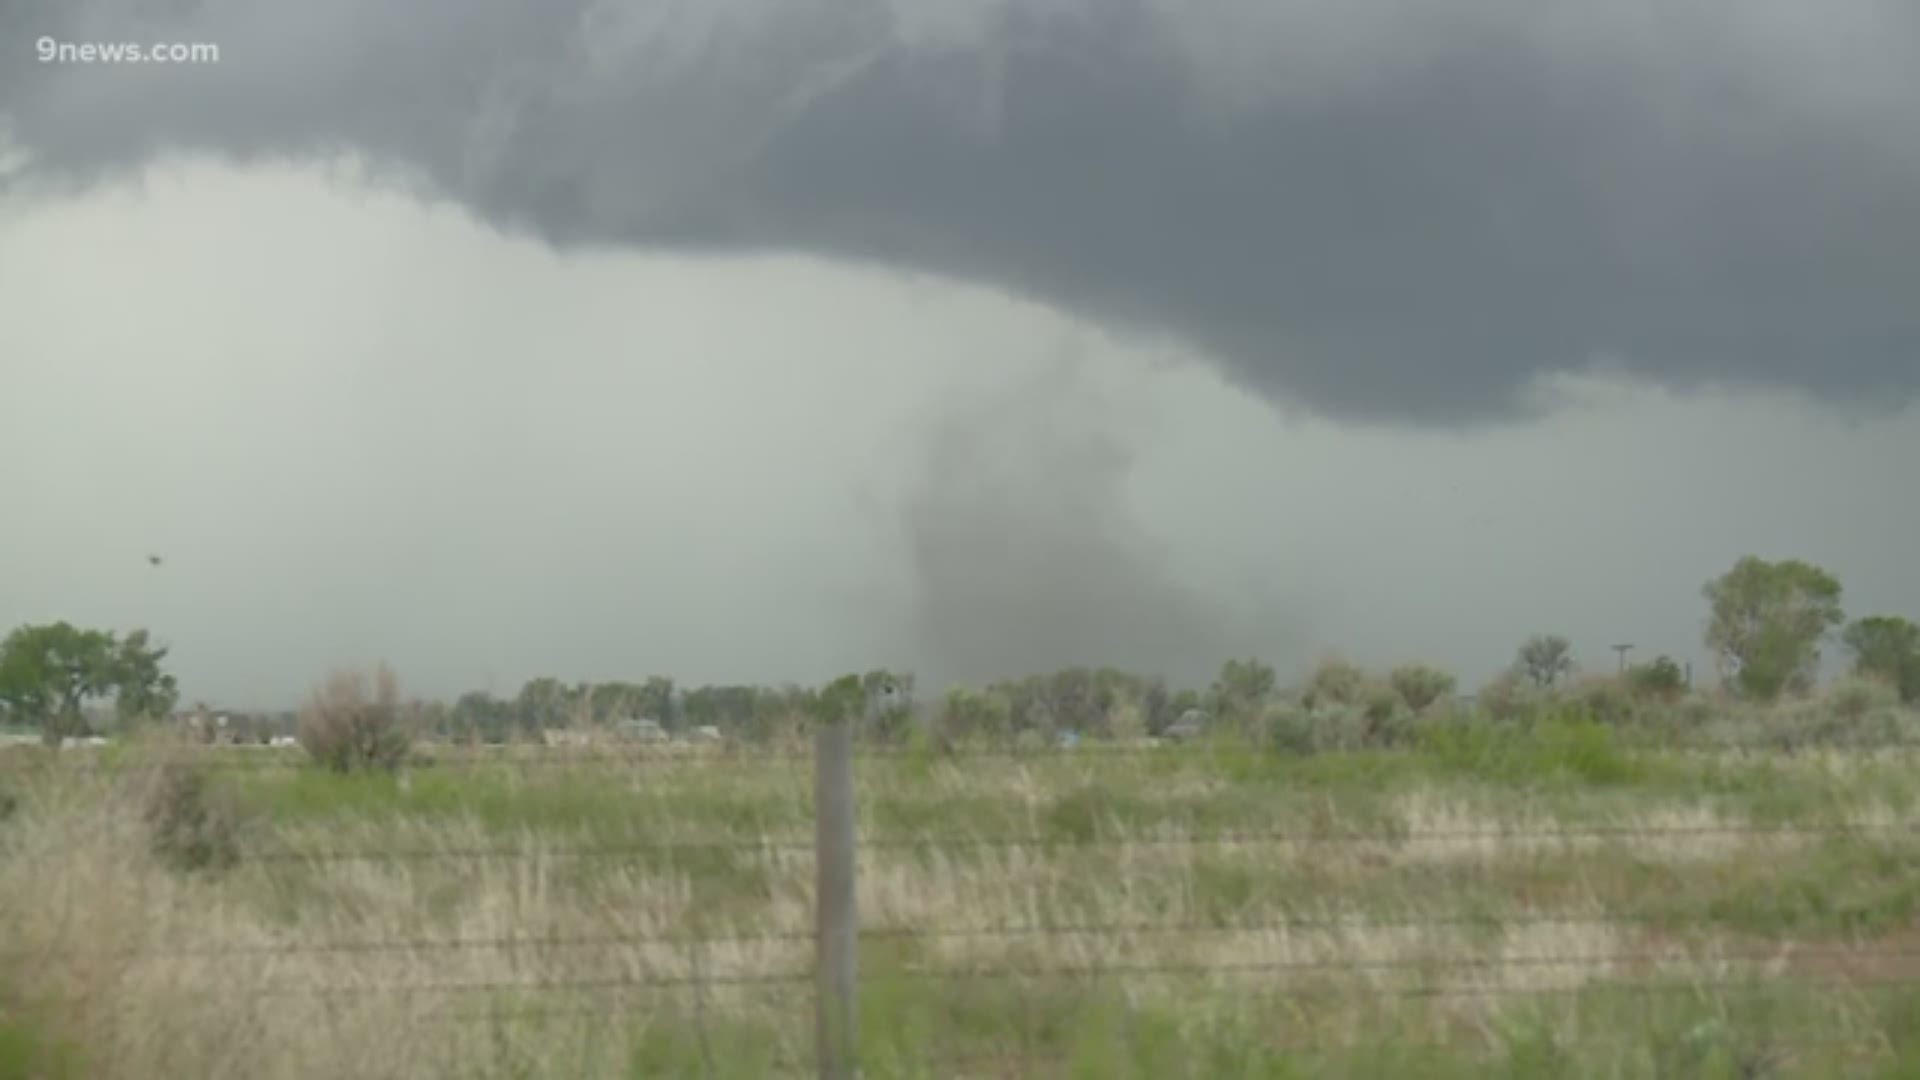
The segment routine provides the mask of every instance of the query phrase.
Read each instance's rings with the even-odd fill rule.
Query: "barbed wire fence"
[[[897,760],[908,752],[855,748],[845,723],[816,729],[813,752],[691,755],[547,753],[537,757],[465,755],[451,764],[516,768],[677,766],[813,767],[815,835],[632,840],[538,847],[539,858],[672,858],[700,851],[813,859],[816,926],[812,929],[744,932],[624,932],[215,943],[143,948],[139,955],[154,958],[651,949],[682,953],[685,961],[608,974],[543,978],[264,983],[251,989],[259,996],[448,998],[429,1014],[450,1022],[506,1022],[531,1018],[632,1015],[639,999],[670,995],[691,1001],[704,1051],[711,992],[727,986],[767,992],[815,1013],[814,1060],[777,1050],[767,1063],[779,1071],[838,1078],[859,1075],[862,1048],[854,1021],[864,986],[858,958],[862,943],[968,938],[1008,940],[1077,937],[1125,943],[1148,937],[1568,926],[1650,927],[1673,921],[1666,911],[1518,912],[1359,917],[1302,916],[1253,920],[1043,920],[955,926],[860,925],[856,903],[859,854],[885,851],[1278,845],[1397,848],[1428,843],[1572,843],[1735,837],[1912,839],[1918,830],[1909,822],[1830,821],[1564,825],[1551,828],[1173,830],[1116,836],[1094,830],[1070,835],[857,835],[855,776],[859,762]],[[1795,948],[1789,957],[1774,943],[1711,950],[1709,977],[1591,979],[1595,970],[1647,972],[1677,958],[1671,949],[1613,949],[1589,952],[1368,958],[1342,955],[1204,962],[1152,960],[1040,965],[1009,963],[892,965],[885,978],[927,982],[1109,983],[1146,979],[1255,980],[1289,996],[1363,994],[1398,999],[1549,997],[1597,992],[1641,997],[1740,992],[1770,980],[1859,993],[1920,990],[1920,946],[1844,945]],[[265,863],[447,862],[528,859],[527,845],[488,845],[363,848],[262,848],[248,855]],[[70,767],[103,771],[182,766],[244,770],[308,768],[292,755],[263,759],[197,753],[137,761],[81,763]],[[731,970],[713,960],[716,946],[780,946],[802,953],[809,944],[813,961],[771,970]],[[927,1059],[948,1070],[1006,1067],[1006,1054],[928,1053]],[[1167,753],[1163,748],[1083,746],[1045,759]],[[1030,751],[967,751],[956,758],[1033,759]],[[1315,983],[1314,975],[1376,975],[1360,986]],[[1799,1036],[1808,1043],[1846,1042],[1847,1033],[1813,1030]],[[1863,748],[1868,752],[1920,750],[1920,744],[1901,742]],[[475,996],[495,998],[476,1007],[459,1000]],[[29,952],[15,961],[50,960]]]

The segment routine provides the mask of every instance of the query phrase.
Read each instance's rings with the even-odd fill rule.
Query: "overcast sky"
[[[1745,553],[1811,558],[1843,578],[1850,614],[1920,613],[1913,465],[1920,455],[1920,10],[1904,2],[1517,3],[816,0],[812,2],[152,3],[0,1],[0,625],[52,619],[152,630],[171,643],[187,695],[237,706],[290,704],[332,665],[390,660],[417,692],[512,691],[529,676],[809,682],[877,665],[912,668],[934,683],[1109,661],[1199,683],[1229,655],[1260,655],[1291,674],[1333,649],[1372,664],[1429,659],[1479,682],[1531,631],[1560,630],[1599,669],[1613,640],[1703,663],[1701,584]],[[39,64],[32,42],[215,42],[221,61],[199,66]]]

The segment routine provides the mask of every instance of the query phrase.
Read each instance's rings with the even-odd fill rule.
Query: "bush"
[[[1389,722],[1399,710],[1402,704],[1401,697],[1389,686],[1373,686],[1366,691],[1362,713],[1371,726],[1381,726]]]
[[[1829,701],[1757,710],[1752,719],[1743,725],[1738,737],[1748,745],[1789,752],[1812,748],[1872,748],[1908,744],[1920,737],[1914,713],[1897,709],[1863,708],[1855,715],[1846,715]]]
[[[1109,737],[1120,743],[1133,743],[1144,739],[1147,734],[1147,721],[1143,711],[1139,706],[1130,702],[1116,704],[1108,713],[1107,724]]]
[[[1407,706],[1416,713],[1423,712],[1436,701],[1452,693],[1456,687],[1456,679],[1450,673],[1425,665],[1407,665],[1395,669],[1390,676],[1390,684]]]
[[[1482,686],[1477,696],[1476,705],[1488,718],[1503,724],[1525,725],[1533,719],[1542,701],[1542,694],[1528,684],[1525,678],[1518,672],[1508,671],[1497,676]]]
[[[957,687],[948,693],[937,716],[936,729],[945,740],[955,743],[979,742],[998,743],[1007,740],[1012,732],[1012,708],[1005,695],[997,692],[981,693]]]
[[[1019,732],[1014,738],[1012,744],[1014,753],[1024,755],[1037,755],[1045,752],[1050,748],[1051,744],[1046,734],[1036,729],[1029,728]]]
[[[1575,688],[1571,696],[1571,702],[1592,719],[1601,723],[1618,726],[1631,722],[1637,712],[1630,682],[1616,677],[1593,677],[1581,681]]]
[[[239,861],[239,816],[232,798],[224,791],[210,788],[205,770],[176,763],[161,765],[147,803],[145,816],[155,854],[168,864],[185,871],[226,869]]]
[[[1712,698],[1702,695],[1693,695],[1686,698],[1680,710],[1680,718],[1691,728],[1703,727],[1714,720],[1719,708]]]
[[[1651,662],[1631,669],[1627,677],[1629,685],[1635,694],[1641,697],[1670,703],[1678,700],[1686,691],[1686,676],[1679,664],[1669,657],[1662,654]]]
[[[1856,655],[1855,671],[1857,675],[1878,678],[1894,689],[1905,703],[1920,703],[1920,627],[1903,617],[1874,616],[1858,620],[1847,627],[1842,639]]]
[[[399,698],[397,681],[391,670],[383,665],[377,670],[371,690],[363,672],[338,671],[317,689],[299,719],[297,739],[317,764],[336,772],[395,769],[405,761],[412,743],[412,725]]]
[[[1305,754],[1354,752],[1403,746],[1411,741],[1415,733],[1414,717],[1404,710],[1397,694],[1387,687],[1377,687],[1368,695],[1366,704],[1313,713],[1300,708],[1272,706],[1263,714],[1264,735],[1268,745],[1278,753]]]
[[[1856,723],[1863,720],[1872,713],[1897,707],[1900,702],[1900,695],[1894,687],[1879,679],[1863,677],[1854,677],[1838,681],[1831,687],[1825,697],[1826,706],[1833,716],[1845,721]]]
[[[1322,748],[1312,717],[1300,709],[1281,706],[1270,706],[1262,717],[1269,746],[1277,752],[1285,754],[1306,755],[1319,752]]]
[[[1401,695],[1390,686],[1375,686],[1368,691],[1361,713],[1364,723],[1360,739],[1362,749],[1391,748],[1404,745],[1412,738],[1413,730],[1412,715],[1404,711]]]
[[[1304,702],[1309,709],[1358,704],[1366,687],[1366,676],[1358,667],[1338,658],[1331,658],[1321,662],[1310,676],[1304,695]]]

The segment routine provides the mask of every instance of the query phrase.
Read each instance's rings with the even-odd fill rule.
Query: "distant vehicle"
[[[1162,733],[1165,739],[1178,742],[1190,740],[1199,736],[1211,723],[1211,717],[1203,711],[1191,708],[1184,713]]]
[[[635,718],[621,721],[616,728],[621,738],[631,741],[652,743],[668,741],[669,737],[658,721],[648,718]]]
[[[689,741],[694,742],[717,743],[723,741],[723,737],[717,726],[709,725],[704,725],[695,728],[688,736]]]

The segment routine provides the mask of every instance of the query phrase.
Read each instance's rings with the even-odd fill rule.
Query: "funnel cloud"
[[[1164,545],[1144,530],[1128,496],[1140,440],[1129,437],[1127,418],[1083,372],[1079,361],[1063,358],[1033,376],[965,401],[948,403],[926,435],[923,467],[901,510],[905,550],[916,590],[911,607],[916,650],[929,667],[929,684],[965,683],[1074,666],[1114,666],[1202,684],[1235,649],[1291,659],[1302,648],[1302,611],[1294,605],[1268,601],[1250,612],[1225,603],[1177,575]]]

